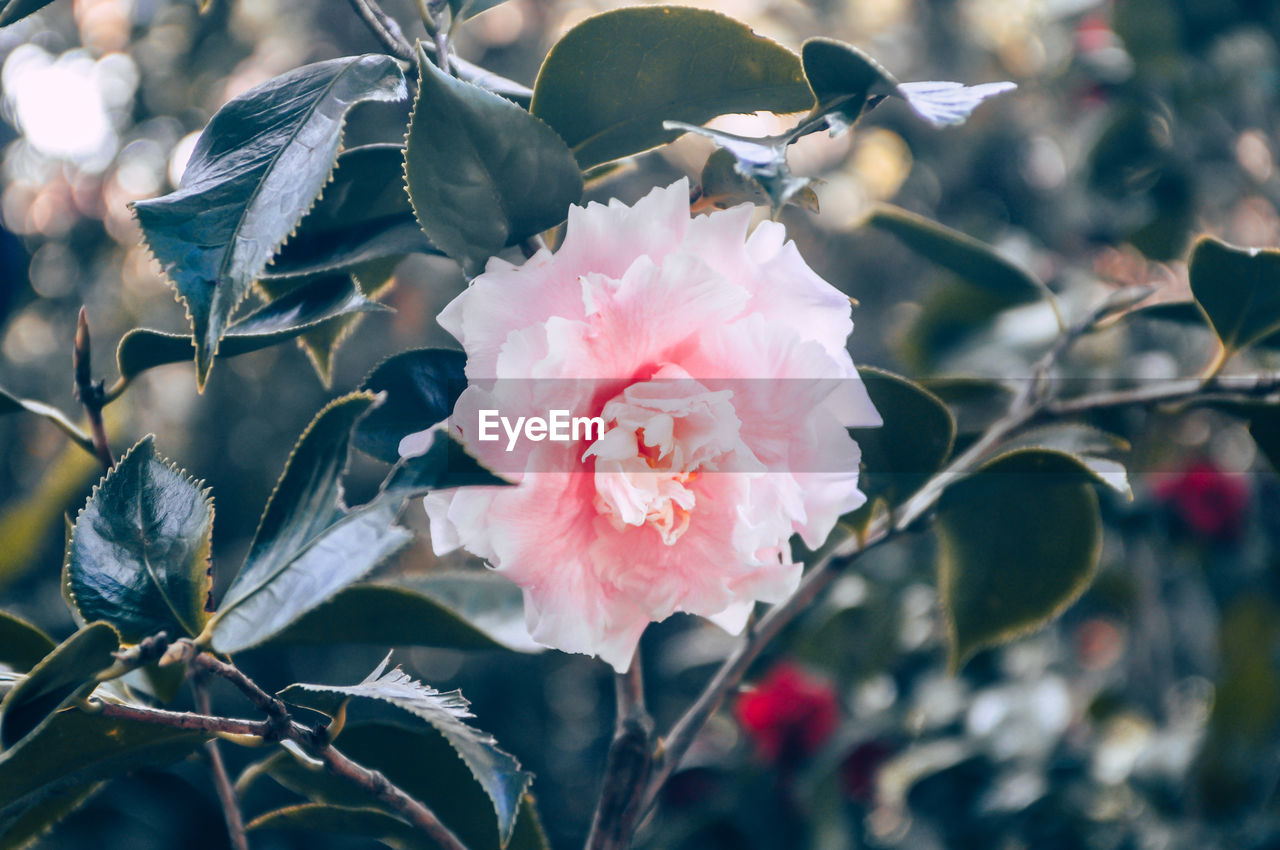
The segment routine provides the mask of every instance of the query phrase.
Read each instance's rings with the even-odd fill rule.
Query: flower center
[[[719,459],[740,446],[740,422],[733,409],[730,391],[713,392],[678,370],[674,375],[666,368],[651,380],[632,385],[605,405],[601,414],[608,426],[605,434],[588,448],[582,458],[595,456],[595,508],[620,531],[626,526],[652,526],[666,545],[672,545],[688,530],[697,501],[695,486],[704,471],[716,470]]]

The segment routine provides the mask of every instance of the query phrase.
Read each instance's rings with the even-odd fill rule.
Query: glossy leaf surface
[[[327,644],[335,642],[384,646],[429,646],[456,649],[507,649],[523,652],[541,652],[543,647],[533,642],[526,629],[521,588],[508,580],[490,572],[478,571],[434,572],[419,576],[406,576],[387,583],[352,585],[302,618],[274,638],[271,643]],[[333,623],[342,623],[342,629],[335,635]]]
[[[1205,314],[1228,354],[1249,347],[1280,330],[1280,251],[1236,248],[1213,238],[1203,238],[1193,249],[1189,265],[1190,283],[1193,295]]]
[[[939,539],[938,583],[949,636],[951,665],[955,669],[977,651],[1042,627],[1074,601],[1091,582],[1101,553],[1102,531],[1093,473],[1076,459],[1060,452],[1023,448],[995,458],[972,475],[948,487],[938,504],[937,528]]]
[[[96,684],[95,676],[115,663],[112,653],[119,647],[119,637],[109,625],[98,622],[79,630],[38,663],[0,702],[0,749],[11,748],[35,729],[48,717],[70,700],[87,694]]]
[[[98,485],[77,518],[67,550],[66,577],[68,592],[85,621],[104,620],[117,628],[125,641],[135,643],[162,630],[172,638],[199,635],[205,624],[211,587],[210,558],[213,504],[200,483],[155,454],[154,437],[148,436],[131,449]]]
[[[370,312],[385,312],[389,309],[369,300],[347,275],[332,275],[297,286],[234,323],[228,328],[219,348],[218,357],[232,357],[280,344],[303,334],[330,326],[347,317]],[[117,364],[122,376],[130,380],[147,369],[170,363],[189,361],[195,353],[191,337],[147,329],[133,329],[122,338],[117,350]]]
[[[758,36],[740,22],[715,12],[676,6],[648,6],[617,9],[589,18],[569,31],[549,52],[536,80],[531,110],[564,137],[583,169],[652,149],[677,137],[681,131],[664,129],[664,120],[699,125],[721,114],[766,111],[785,113],[807,110],[814,103],[797,56],[779,44]]]
[[[387,672],[389,656],[362,682],[353,686],[332,686],[305,684],[292,685],[279,695],[287,702],[335,716],[349,700],[374,701],[387,704],[430,725],[447,739],[492,800],[497,815],[502,844],[506,844],[513,831],[520,801],[532,778],[511,755],[499,749],[493,737],[467,724],[464,720],[472,717],[467,702],[458,691],[442,693],[415,680],[398,667]]]
[[[391,57],[373,54],[314,63],[279,76],[230,101],[217,112],[197,142],[177,191],[160,198],[134,204],[147,243],[172,280],[192,319],[199,383],[204,383],[231,315],[281,244],[285,241],[329,180],[341,141],[342,127],[347,111],[359,101],[397,101],[407,94],[402,73]]]
[[[583,190],[582,176],[566,144],[551,128],[520,107],[491,92],[442,73],[418,47],[419,91],[410,122],[405,153],[405,176],[414,212],[431,242],[461,264],[469,275],[477,274],[492,255],[566,219],[569,205],[580,201]]]
[[[352,428],[360,416],[374,403],[369,393],[355,393],[332,402],[315,417],[297,443],[263,515],[246,560],[218,608],[206,634],[217,651],[230,653],[262,643],[369,571],[408,542],[412,534],[394,524],[400,505],[386,500],[346,511],[341,501],[341,476],[346,464]]]
[[[448,418],[458,397],[466,387],[465,356],[461,351],[449,349],[419,349],[401,353],[388,358],[376,366],[361,384],[361,390],[387,394],[384,402],[365,416],[358,424],[354,440],[355,447],[384,462],[395,463],[400,459],[398,448],[404,436],[422,431]]]

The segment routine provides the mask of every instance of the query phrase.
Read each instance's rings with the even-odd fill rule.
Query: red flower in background
[[[837,695],[830,682],[814,675],[789,662],[782,662],[773,668],[755,690],[741,694],[735,705],[735,714],[739,722],[766,758],[775,763],[792,763],[812,754],[830,739],[838,727],[840,710]]]
[[[1165,503],[1191,531],[1201,537],[1224,541],[1236,539],[1242,531],[1251,496],[1250,489],[1243,476],[1226,472],[1210,461],[1200,460],[1190,464],[1180,473],[1159,483],[1155,489],[1156,498]]]

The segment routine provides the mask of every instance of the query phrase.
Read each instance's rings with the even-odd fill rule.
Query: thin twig
[[[429,17],[433,42],[435,46],[436,62],[439,68],[447,75],[453,75],[449,46],[449,33],[446,21],[447,0],[426,0],[426,11]]]
[[[382,802],[430,837],[444,850],[467,850],[464,844],[423,804],[398,787],[379,772],[357,764],[328,742],[327,730],[310,728],[292,720],[284,704],[266,692],[233,665],[202,653],[190,658],[193,669],[225,678],[237,687],[270,717],[265,721],[250,721],[186,712],[177,712],[91,699],[86,704],[87,710],[110,717],[217,735],[229,740],[254,741],[290,740],[299,745],[305,752],[324,763],[331,773],[355,785]],[[186,647],[181,640],[174,647]]]
[[[204,746],[208,758],[215,787],[223,812],[231,844],[234,850],[250,850],[243,818],[235,791],[219,748],[219,743],[216,738],[206,742]],[[197,710],[204,715],[212,715],[210,697],[202,677],[198,676],[191,681]]]
[[[397,23],[377,4],[376,0],[350,0],[350,4],[376,37],[391,54],[397,58],[414,65],[415,57],[413,46],[405,37]]]
[[[645,705],[643,677],[638,648],[627,672],[615,675],[617,706],[615,731],[606,762],[603,784],[586,846],[587,850],[624,850],[629,846],[644,809],[644,794],[653,764],[653,758],[650,746],[654,725]]]
[[[95,453],[108,471],[115,465],[106,433],[101,411],[105,403],[105,395],[102,381],[93,381],[92,376],[90,334],[86,309],[82,306],[79,312],[73,350],[73,361],[75,396],[84,407],[90,423],[92,435],[91,439]]]

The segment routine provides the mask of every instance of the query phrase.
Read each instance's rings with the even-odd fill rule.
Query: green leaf
[[[354,393],[331,402],[313,420],[298,441],[265,510],[245,561],[204,634],[217,652],[231,653],[260,644],[364,575],[408,542],[412,534],[394,524],[400,508],[399,502],[380,501],[348,511],[342,507],[340,478],[346,465],[352,429],[360,416],[375,402],[370,393]]]
[[[317,288],[340,291],[362,303],[362,309],[347,311],[321,322],[313,323],[296,335],[296,341],[308,357],[323,385],[327,388],[332,384],[332,363],[337,350],[363,318],[365,312],[391,311],[371,299],[383,294],[392,283],[391,272],[402,256],[370,261],[368,266],[389,267],[385,276],[369,289],[362,287],[354,274],[323,275],[315,279],[276,279],[259,281],[258,286],[273,301],[293,298],[298,289],[305,293]]]
[[[1133,496],[1125,468],[1120,462],[1097,456],[1130,451],[1130,444],[1123,438],[1092,426],[1079,423],[1060,423],[1030,429],[1009,440],[1001,446],[1000,453],[1022,448],[1048,449],[1069,455],[1088,470],[1099,483],[1108,486],[1132,501]]]
[[[1238,248],[1206,236],[1195,245],[1189,263],[1190,284],[1193,296],[1207,317],[1228,356],[1280,331],[1280,251]]]
[[[0,748],[6,749],[13,746],[39,726],[47,717],[72,700],[88,694],[97,684],[96,675],[115,664],[113,653],[119,646],[119,639],[114,629],[105,623],[97,622],[79,630],[45,657],[0,702]]]
[[[1148,319],[1168,322],[1213,332],[1205,314],[1195,301],[1176,301],[1159,303],[1137,308],[1125,314],[1125,319]],[[1252,343],[1253,347],[1271,350],[1280,350],[1280,331],[1266,335]]]
[[[989,246],[965,234],[900,208],[889,205],[878,205],[865,222],[893,235],[914,252],[952,272],[967,282],[996,296],[1008,306],[1037,301],[1048,294],[1047,286],[1032,274],[999,254]]]
[[[880,369],[862,366],[859,372],[868,394],[885,423],[879,428],[850,429],[860,448],[864,470],[858,485],[870,497],[882,497],[891,505],[896,505],[917,489],[932,474],[942,468],[951,451],[955,435],[955,422],[945,404],[929,391],[905,378]]]
[[[15,808],[13,814],[7,815],[0,813],[0,850],[20,850],[31,847],[33,842],[44,835],[66,816],[79,808],[100,791],[105,783],[90,782],[61,791],[58,795],[40,801],[24,809]]]
[[[20,672],[28,671],[55,648],[56,644],[42,631],[35,626],[8,612],[0,611],[0,664],[4,664]]]
[[[402,819],[378,809],[345,807],[322,803],[307,803],[278,809],[256,817],[245,826],[247,831],[282,830],[318,833],[322,835],[350,835],[374,839],[396,850],[437,850],[438,846],[432,839]]]
[[[390,309],[369,300],[346,274],[328,276],[296,286],[233,324],[227,329],[218,351],[218,358],[228,358],[274,346],[312,331],[321,330],[356,315],[371,312],[385,312]],[[190,336],[145,329],[134,329],[125,334],[117,348],[117,364],[122,377],[129,381],[145,370],[170,363],[189,361],[195,350]]]
[[[335,642],[384,646],[426,646],[456,649],[506,649],[533,654],[545,649],[530,639],[525,623],[522,590],[509,580],[487,571],[441,572],[401,577],[387,583],[353,585],[299,619],[270,641],[274,644],[331,644]],[[333,623],[342,623],[342,629],[335,634]]]
[[[429,241],[417,223],[404,186],[404,146],[399,144],[370,144],[345,151],[338,158],[332,181],[325,187],[323,195],[298,225],[297,231],[281,249],[259,280],[289,279],[352,270],[372,260],[415,253],[440,253]]]
[[[922,380],[921,385],[947,404],[956,422],[957,433],[967,435],[983,432],[996,420],[1008,412],[1013,394],[1010,388],[1001,382],[987,379],[962,377],[944,377]]]
[[[231,315],[274,254],[298,224],[331,175],[341,139],[343,122],[349,109],[359,102],[400,100],[407,94],[403,75],[391,56],[371,55],[336,59],[308,65],[277,77],[230,101],[215,114],[198,141],[177,192],[133,205],[148,244],[171,278],[193,322],[198,382],[203,385]]]
[[[867,109],[887,95],[904,98],[918,115],[936,127],[962,124],[984,100],[1016,88],[1012,82],[1001,82],[967,86],[958,83],[939,81],[900,83],[876,61],[852,45],[827,38],[816,38],[806,41],[802,48],[803,68],[816,103],[811,113],[814,117],[825,115],[833,131],[845,130]]]
[[[365,416],[357,425],[354,443],[356,448],[384,462],[395,463],[400,459],[398,445],[405,436],[422,431],[448,418],[458,397],[466,387],[465,353],[449,349],[416,349],[392,356],[378,364],[361,384],[361,390],[387,394],[384,402]]]
[[[938,582],[950,643],[950,664],[954,670],[980,648],[1001,643],[1044,626],[1078,598],[1093,579],[1101,551],[1102,531],[1093,473],[1073,457],[1059,452],[1036,449],[1019,449],[992,460],[970,476],[950,486],[939,501],[937,523],[939,542]]]
[[[210,554],[213,508],[207,489],[155,453],[153,436],[148,435],[131,449],[101,481],[78,516],[67,550],[66,582],[75,607],[86,621],[103,620],[114,625],[126,642],[134,643],[164,630],[173,638],[199,635],[208,617],[207,608],[212,587]]]
[[[721,114],[763,111],[786,113],[806,110],[814,103],[797,56],[777,43],[757,36],[741,22],[714,12],[676,6],[648,6],[617,9],[589,18],[569,31],[547,54],[535,84],[531,112],[551,125],[569,145],[582,169],[642,152],[675,139],[681,133],[662,127],[669,120],[697,126]]]
[[[431,432],[432,443],[423,454],[401,458],[382,485],[381,495],[402,498],[424,494],[429,491],[468,486],[508,486],[514,483],[498,476],[484,467],[451,435],[441,429]]]
[[[498,850],[501,846],[491,801],[445,738],[430,728],[417,733],[400,726],[377,723],[348,723],[339,737],[338,746],[342,752],[359,763],[382,772],[397,785],[432,809],[471,850]],[[266,776],[289,790],[317,802],[350,808],[385,807],[382,803],[352,785],[306,764],[288,751],[281,750],[245,770],[235,786],[243,796]],[[531,795],[524,795],[513,835],[505,850],[547,850],[548,846]],[[422,770],[421,765],[431,765],[431,770]]]
[[[279,694],[284,701],[320,712],[333,717],[342,712],[349,701],[386,703],[428,724],[447,739],[492,800],[497,817],[501,843],[505,846],[513,831],[521,800],[532,778],[514,757],[499,749],[493,737],[465,723],[464,719],[472,717],[467,702],[458,691],[442,693],[413,679],[400,668],[385,672],[391,656],[387,657],[363,682],[353,686],[333,686],[306,684],[291,685]]]
[[[0,5],[0,27],[7,26],[38,11],[51,3],[53,0],[5,0]]]
[[[405,176],[413,209],[430,240],[474,276],[492,255],[566,219],[568,207],[582,198],[583,182],[578,167],[562,139],[547,125],[504,98],[443,73],[430,62],[420,44],[418,53],[419,89],[409,127],[405,156]]]
[[[101,782],[141,768],[164,766],[189,755],[211,737],[206,734],[133,721],[111,719],[73,709],[51,715],[17,745],[0,753],[0,848],[24,846],[19,829],[32,838],[46,830],[51,823],[88,798]]]

